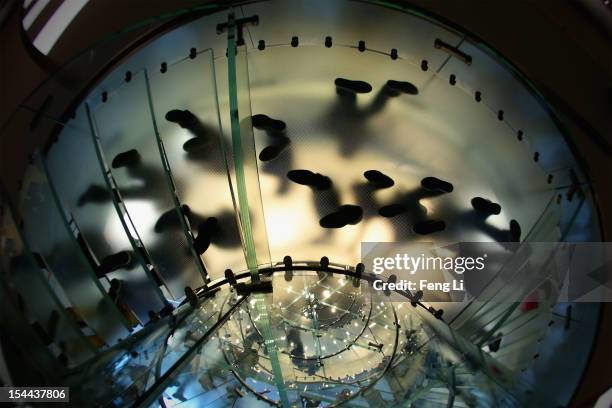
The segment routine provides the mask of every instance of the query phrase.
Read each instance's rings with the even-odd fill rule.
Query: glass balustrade
[[[560,383],[537,358],[548,348],[587,350],[594,335],[597,313],[589,304],[556,303],[569,256],[563,241],[597,240],[597,218],[588,180],[548,107],[520,72],[463,33],[447,27],[416,10],[383,1],[278,1],[255,2],[223,9],[218,5],[199,6],[158,18],[160,24],[184,14],[194,17],[142,44],[92,83],[86,81],[115,47],[151,24],[129,28],[101,43],[67,65],[25,101],[4,130],[46,141],[27,166],[12,216],[2,211],[2,269],[7,293],[46,346],[44,353],[78,369],[60,374],[76,403],[119,406],[278,407],[353,406],[480,407],[557,406],[567,403],[540,390]],[[370,290],[376,275],[359,269],[362,242],[434,243],[441,246],[464,242],[497,243],[507,256],[482,285],[478,299],[449,302],[415,302],[409,292],[387,293]],[[483,217],[474,199],[496,202],[499,208]],[[574,329],[566,329],[568,307],[575,309]],[[576,387],[582,371],[576,369],[567,388]],[[56,97],[46,108],[40,103],[49,92]],[[434,221],[439,230],[424,231]],[[583,368],[586,354],[575,364]]]

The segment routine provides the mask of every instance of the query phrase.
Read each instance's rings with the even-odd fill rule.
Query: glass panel
[[[410,304],[397,302],[393,303],[401,329],[401,335],[397,351],[396,358],[391,367],[375,385],[372,389],[365,393],[364,397],[367,402],[381,401],[381,405],[395,403],[409,403],[429,393],[430,388],[440,385],[439,381],[432,381],[428,379],[438,379],[440,368],[433,363],[437,362],[441,359],[437,340]]]
[[[248,266],[254,276],[258,265],[270,265],[271,260],[262,201],[251,115],[251,107],[248,62],[245,46],[237,46],[236,42],[238,30],[232,14],[228,21],[228,29],[227,88],[229,92],[229,111],[231,134],[231,148],[227,148],[231,153],[232,165],[230,172],[235,180],[233,184],[236,192],[243,241]]]
[[[81,373],[70,379],[71,383],[79,384],[78,393],[74,392],[74,401],[90,404],[94,403],[105,406],[113,403],[118,406],[133,405],[145,392],[158,383],[168,370],[176,368],[175,364],[191,351],[194,344],[204,337],[237,298],[226,286],[220,290],[206,294],[195,311],[188,303],[176,309],[172,316],[158,322],[152,323],[133,336],[120,343],[105,353],[105,357],[93,361],[84,368]],[[100,387],[101,377],[105,383],[112,384],[112,387]],[[214,354],[207,356],[212,359]]]
[[[138,403],[143,406],[158,398],[159,394],[172,390],[170,406],[182,402],[189,398],[185,395],[191,382],[197,382],[204,388],[203,377],[196,376],[176,377],[185,369],[195,374],[200,366],[197,360],[205,360],[210,364],[217,367],[222,358],[222,354],[216,346],[220,340],[218,330],[235,311],[238,306],[245,300],[232,291],[228,293],[226,287],[223,291],[219,292],[211,302],[215,302],[212,308],[210,304],[200,306],[198,312],[199,316],[192,320],[197,324],[191,325],[185,325],[186,330],[180,333],[168,343],[168,348],[180,348],[180,353],[174,352],[165,354],[161,363],[157,365],[155,374],[147,385],[147,392],[139,398]],[[208,353],[203,353],[203,348],[210,344],[214,345],[208,348]]]
[[[0,248],[0,256],[3,270],[6,274],[2,279],[12,287],[18,304],[27,317],[28,323],[43,335],[42,341],[53,344],[52,350],[57,357],[70,367],[80,364],[94,355],[95,350],[91,341],[85,337],[71,316],[67,313],[66,308],[71,306],[63,304],[51,288],[44,270],[41,270],[34,257],[22,240],[21,234],[17,228],[8,209],[3,207],[0,213],[0,230],[2,238]]]
[[[129,334],[125,327],[131,326],[113,303],[98,280],[94,271],[77,244],[61,209],[57,207],[53,194],[40,164],[40,156],[37,155],[35,164],[28,166],[24,180],[22,198],[22,213],[24,221],[24,237],[29,243],[33,252],[37,252],[43,257],[74,307],[76,312],[93,331],[108,344],[112,345]]]
[[[531,261],[529,239],[522,244],[510,249],[516,253],[507,258],[496,274],[479,295],[477,301],[472,301],[459,312],[452,320],[452,326],[468,337],[481,330],[486,321],[494,316],[501,317],[508,307],[515,308],[515,304],[505,301],[504,293],[509,294],[512,299],[518,298],[514,293],[517,289],[511,282],[521,282],[522,286],[531,288],[535,286],[526,283],[525,279],[529,279],[528,267],[526,263],[529,257]],[[542,216],[541,223],[536,225],[528,236],[536,239],[532,242],[538,242],[538,232],[543,236],[550,236],[550,232],[555,230],[556,223],[558,219],[559,207],[552,202]],[[549,224],[552,219],[553,223]]]
[[[285,374],[293,405],[303,398],[328,401],[354,398],[360,391],[375,384],[389,367],[400,343],[400,333],[396,313],[389,302],[383,302],[379,294],[370,292],[367,287],[341,275],[321,274],[304,274],[294,273],[291,280],[280,274],[274,277],[275,292],[269,308]],[[265,361],[260,364],[265,368]]]
[[[553,309],[565,278],[565,265],[569,264],[569,254],[559,242],[566,238],[559,224],[560,218],[573,219],[580,210],[580,205],[570,209],[563,206],[554,197],[538,222],[528,234],[524,242],[513,257],[503,266],[500,272],[479,297],[482,301],[473,302],[463,310],[451,324],[455,329],[485,350],[493,351],[495,359],[511,368],[523,370],[533,365],[533,356],[538,354],[538,350],[543,350],[542,342],[550,329],[550,323],[554,317]],[[506,300],[510,296],[516,298],[522,287],[537,288],[521,295],[525,298],[522,302],[511,302]],[[557,342],[568,334],[564,333],[556,338]]]
[[[249,82],[246,47],[236,43],[241,29],[236,24],[233,13],[228,16],[227,29],[228,33],[227,70],[229,112],[231,131],[231,156],[233,160],[233,173],[238,201],[238,210],[246,261],[253,283],[260,281],[259,265],[270,265],[270,254],[263,211],[251,117]],[[289,397],[285,383],[285,375],[288,375],[288,370],[279,358],[277,347],[278,338],[276,334],[278,328],[270,317],[270,297],[260,293],[254,293],[251,301],[259,323],[259,328],[270,365],[270,371],[276,387],[277,399],[282,407],[289,408]]]
[[[553,193],[547,184],[545,175],[520,144],[516,144],[513,132],[490,111],[465,92],[441,78],[403,61],[395,61],[378,53],[343,47],[305,47],[297,53],[292,47],[279,46],[249,53],[252,112],[285,122],[286,131],[278,133],[262,127],[255,130],[263,202],[272,261],[280,261],[287,254],[298,260],[317,260],[324,255],[334,262],[352,265],[360,260],[359,242],[430,240],[438,242],[509,240],[509,222],[515,218],[526,232],[535,224]],[[338,229],[320,227],[321,218],[337,211],[342,204],[361,207],[362,219]],[[474,216],[470,201],[478,195],[501,204],[502,214],[483,221]],[[288,172],[292,170],[307,170],[329,178],[331,188],[308,187],[289,180]],[[335,84],[336,78],[364,81],[371,85],[373,91],[355,96],[338,95]],[[411,225],[426,219],[444,220],[447,229],[423,238],[412,231]],[[454,187],[452,194],[429,193],[420,185],[424,177],[436,177],[451,182]],[[395,181],[392,188],[374,188],[363,175],[367,170],[378,170]],[[419,91],[416,96],[409,89],[394,93],[387,80],[408,81]],[[399,203],[408,211],[393,217],[380,217],[382,207]],[[276,157],[262,161],[261,156],[265,149],[282,147]]]
[[[63,372],[62,368],[57,359],[45,345],[43,341],[33,327],[29,325],[27,318],[17,306],[17,297],[15,291],[11,288],[3,281],[0,285],[0,315],[5,323],[6,330],[10,330],[12,336],[20,339],[18,345],[19,349],[28,354],[28,359],[41,367],[44,375],[50,378],[57,377],[57,374]],[[8,274],[4,269],[3,263],[0,263],[0,278],[4,279]]]
[[[226,6],[216,4],[186,5],[186,8],[165,3],[161,8],[151,8],[141,9],[133,25],[125,27],[93,42],[88,48],[81,51],[64,63],[60,70],[37,86],[22,105],[33,107],[39,106],[49,95],[53,95],[53,102],[47,111],[50,116],[58,118],[66,114],[65,108],[74,102],[75,95],[92,87],[91,78],[100,73],[100,67],[107,67],[110,61],[114,61],[118,55],[126,56],[126,45],[131,44],[145,32],[158,28],[160,24],[166,24],[189,13],[193,13],[199,16],[217,11]],[[134,58],[126,58],[121,61],[125,69],[135,72],[146,66],[157,66],[166,59],[173,60],[181,56],[188,55],[190,47],[205,48],[214,43],[218,44],[218,50],[223,51],[226,42],[216,34],[216,24],[220,16],[212,14],[204,16],[190,23],[185,24],[186,30],[174,30],[146,44],[138,44],[137,49],[129,49],[129,56]],[[115,70],[107,78],[111,83],[120,84],[124,80],[125,70]],[[102,90],[96,86],[92,91],[98,95]],[[109,83],[102,83],[102,88]],[[164,11],[160,16],[155,14]],[[71,77],[71,82],[65,79]]]
[[[504,120],[515,132],[522,131],[524,140],[528,144],[532,155],[537,151],[541,154],[538,163],[547,173],[551,173],[572,167],[576,170],[579,168],[563,136],[544,105],[536,96],[535,92],[523,84],[517,73],[493,58],[486,51],[471,43],[466,41],[458,49],[471,56],[474,62],[469,66],[453,57],[439,74],[446,77],[454,73],[458,84],[472,93],[477,90],[482,92],[482,102],[496,113],[502,109],[504,113]],[[561,186],[567,181],[555,176],[551,184],[555,186]]]
[[[155,136],[158,147],[163,169],[174,206],[174,213],[170,210],[163,214],[167,216],[174,216],[176,221],[178,218],[178,224],[185,237],[189,251],[193,257],[195,266],[205,283],[210,281],[208,274],[200,256],[196,249],[194,236],[188,219],[188,215],[183,210],[180,200],[177,195],[176,186],[166,154],[164,145],[159,132],[155,115],[148,74],[145,69],[145,75],[147,90],[147,96],[155,132]],[[176,228],[176,222],[173,222],[173,227]]]
[[[122,282],[121,296],[143,324],[149,320],[148,310],[159,311],[163,306],[163,296],[155,283],[141,263],[134,259],[134,251],[112,202],[112,197],[99,166],[93,165],[97,160],[85,109],[82,105],[76,112],[75,117],[64,126],[56,141],[47,152],[45,161],[52,181],[63,203],[74,220],[98,267],[98,276],[103,277],[109,282],[115,278]],[[118,262],[110,263],[112,256],[128,252],[132,256],[128,264]]]
[[[226,341],[221,330],[218,326],[214,331],[206,333],[205,341],[197,343],[189,352],[185,359],[175,367],[167,381],[167,385],[159,397],[167,407],[178,406],[183,403],[200,407],[217,406],[232,406],[233,402],[238,402],[237,406],[259,407],[270,406],[252,397],[241,398],[242,394],[241,384],[232,374],[233,367],[226,361],[222,346]],[[237,300],[231,300],[223,311],[225,317],[231,306],[235,304]],[[236,316],[236,310],[232,309],[228,317]],[[242,406],[242,400],[250,404]],[[149,406],[157,406],[159,402]],[[151,399],[158,397],[152,396]]]
[[[145,46],[148,52],[131,59],[105,79],[94,92],[109,88],[110,99],[97,107],[99,125],[111,134],[101,137],[111,160],[135,146],[152,167],[151,173],[129,178],[134,163],[120,164],[102,181],[114,183],[113,174],[131,204],[130,213],[136,220],[108,234],[106,223],[96,223],[96,233],[117,236],[125,245],[126,232],[141,245],[139,232],[153,252],[155,266],[167,275],[178,269],[174,295],[202,266],[196,256],[191,267],[186,266],[194,248],[187,223],[175,221],[173,235],[157,230],[170,213],[206,234],[211,215],[230,229],[231,242],[208,238],[212,247],[203,256],[219,277],[226,266],[242,270],[231,185],[227,184],[222,152],[227,140],[218,123],[212,51],[168,65],[169,72],[155,74],[147,102],[156,106],[157,129],[138,127],[149,120],[144,107],[141,71],[123,86],[125,68],[153,67],[170,55],[184,55],[183,44],[202,44],[219,50],[216,65],[231,74],[219,80],[225,122],[231,121],[230,177],[238,194],[241,231],[249,267],[255,278],[259,267],[290,253],[295,259],[313,260],[327,254],[333,261],[354,264],[359,258],[359,241],[418,240],[410,227],[425,217],[446,220],[448,229],[434,237],[437,241],[508,240],[508,220],[517,218],[525,234],[523,246],[487,291],[491,300],[499,300],[515,289],[509,278],[537,279],[556,265],[547,259],[556,247],[522,264],[531,242],[571,237],[575,217],[591,218],[589,212],[579,215],[582,197],[574,215],[550,207],[551,190],[571,182],[568,163],[573,161],[555,128],[514,81],[496,71],[500,68],[456,35],[413,16],[381,10],[375,15],[365,2],[311,3],[256,2],[239,8],[245,17],[258,12],[263,24],[246,30],[250,71],[244,46],[236,51],[234,27],[230,19],[229,59],[223,58],[222,36],[212,34],[219,15],[200,20]],[[349,326],[324,330],[325,291],[344,300],[363,297],[359,290],[338,289],[322,276],[275,278],[275,286],[296,299],[292,305],[277,291],[272,295],[255,294],[225,334],[210,338],[214,343],[192,344],[192,328],[202,340],[218,306],[195,312],[170,330],[160,329],[144,339],[142,360],[123,343],[109,367],[118,405],[133,402],[163,374],[172,371],[173,381],[163,396],[166,405],[176,405],[188,399],[199,405],[254,405],[262,402],[243,396],[245,388],[286,406],[290,403],[312,404],[312,400],[333,404],[355,397],[350,403],[382,406],[401,401],[418,406],[459,405],[507,406],[516,404],[502,388],[512,388],[517,368],[525,365],[550,313],[547,297],[510,304],[489,302],[471,304],[457,333],[429,315],[415,323],[411,312],[400,323],[410,330],[423,330],[411,342],[411,331],[398,341],[397,308],[370,298],[367,319],[361,310],[335,308],[351,318]],[[220,148],[208,144],[196,120],[194,129],[166,120],[166,112],[192,108],[197,118],[223,141]],[[321,229],[322,220],[344,204],[358,205],[364,217],[339,230]],[[296,186],[286,173],[305,168],[331,177],[330,188]],[[474,218],[470,202],[474,196],[484,196],[501,204],[503,213],[486,221]],[[313,358],[354,336],[373,339],[373,346],[356,340],[342,357],[353,356],[353,362],[331,355],[325,365]],[[368,81],[376,92],[352,97],[332,84],[339,77]],[[449,180],[457,187],[452,195],[428,194],[420,187],[422,178],[434,176]],[[431,46],[438,37],[475,57],[473,69]],[[355,395],[361,385],[375,380],[354,371],[370,363],[389,368],[384,378],[360,395]],[[395,189],[374,188],[363,179],[364,171],[377,169],[394,177]],[[285,121],[287,129],[260,124],[253,133],[249,78],[252,86],[254,112]],[[379,217],[382,206],[400,203],[415,213],[387,219]],[[400,95],[385,82],[390,79],[411,81],[420,95]],[[496,362],[483,348],[503,329],[504,339]],[[534,118],[525,121],[527,143],[516,143],[517,126],[533,108]],[[164,254],[151,229],[168,241],[185,242]],[[170,182],[170,160],[183,170],[177,186]],[[390,348],[403,345],[407,360],[390,360]],[[185,141],[169,140],[175,159],[167,158],[161,141],[177,135]],[[398,60],[390,59],[388,37],[400,44]],[[505,111],[506,119],[496,118],[502,100],[517,102]],[[67,208],[73,209],[90,184],[83,183]],[[300,38],[300,53],[286,45],[293,34]],[[183,211],[174,188],[193,206]],[[356,50],[357,39],[366,31],[366,49]],[[254,50],[259,38],[269,41],[265,51]],[[158,137],[161,162],[156,156],[151,135]],[[332,377],[353,370],[338,386]],[[208,191],[227,191],[221,198],[205,196]],[[533,164],[533,150],[542,150],[542,160]],[[169,367],[187,355],[190,364]],[[363,320],[377,325],[358,331]],[[484,93],[484,101],[474,101],[477,89]],[[331,380],[319,388],[317,375]],[[145,212],[138,205],[146,203],[156,208]],[[328,34],[333,47],[320,46]],[[374,3],[397,9],[402,8],[379,0]],[[73,97],[75,89],[66,89],[62,97]],[[458,74],[457,83],[449,83],[450,73]],[[113,185],[104,191],[117,199]],[[124,277],[129,271],[122,269],[111,273]],[[556,176],[548,183],[543,169]],[[368,353],[379,346],[382,356]],[[65,104],[56,102],[52,109],[63,109]],[[253,373],[252,357],[260,360]],[[135,106],[136,116],[124,120]],[[133,184],[137,177],[148,185]]]
[[[561,216],[561,207],[553,197],[536,224],[528,234],[522,244],[518,244],[509,249],[516,252],[509,256],[500,269],[479,295],[477,301],[473,301],[468,305],[453,319],[452,326],[465,336],[483,335],[488,322],[493,321],[492,327],[504,316],[506,312],[514,310],[518,305],[506,299],[517,299],[516,292],[522,288],[532,288],[540,286],[534,283],[543,276],[548,276],[544,267],[548,267],[549,257],[553,255],[558,249],[559,232],[557,227]],[[530,293],[524,293],[526,299]],[[530,306],[527,311],[533,310]],[[551,292],[551,297],[555,296]]]
[[[107,163],[112,167],[111,172],[137,234],[146,248],[155,268],[161,276],[171,295],[176,299],[183,297],[185,286],[201,287],[204,283],[189,249],[184,233],[181,229],[169,229],[162,226],[163,217],[166,212],[174,213],[175,208],[168,186],[157,145],[148,102],[144,73],[140,72],[134,75],[130,82],[123,85],[109,93],[107,101],[99,103],[93,110],[96,127]]]
[[[217,220],[216,233],[211,236],[210,245],[201,256],[204,261],[211,279],[222,278],[225,270],[229,268],[235,271],[247,269],[242,248],[231,188],[229,184],[227,165],[224,153],[215,82],[215,70],[212,51],[207,50],[198,54],[194,60],[188,58],[169,65],[166,72],[153,71],[148,73],[157,126],[172,173],[178,197],[182,204],[189,207],[189,222],[194,235],[200,228],[206,235],[205,222],[212,217]],[[182,124],[165,119],[173,110],[188,111],[195,115],[196,121],[192,123]],[[199,78],[195,83],[191,78]],[[208,195],[204,192],[215,192]]]
[[[328,406],[344,401],[353,406],[390,406],[396,403],[415,402],[415,405],[470,401],[470,406],[518,406],[510,391],[519,390],[522,384],[513,373],[448,328],[445,323],[433,317],[430,312],[414,308],[408,303],[392,303],[366,289],[353,285],[352,279],[339,275],[295,272],[289,279],[283,272],[274,277],[274,294],[260,294],[266,303],[268,316],[274,323],[273,332],[284,377],[287,400],[282,401],[274,374],[273,361],[265,345],[269,341],[262,331],[262,319],[256,299],[251,296],[207,342],[193,346],[176,371],[171,371],[161,398],[168,407],[187,403],[202,406],[250,406],[256,397],[267,403],[291,406],[307,402],[315,406]],[[149,402],[156,399],[156,395],[150,395]]]
[[[461,375],[460,381],[484,394],[486,398],[490,398],[502,406],[520,406],[520,400],[529,386],[520,376],[518,372],[510,369],[490,355],[486,353],[477,346],[450,328],[447,323],[434,317],[431,313],[420,308],[416,308],[417,313],[423,320],[425,324],[436,336],[439,342],[444,360],[451,362],[461,368],[461,372],[469,375]],[[534,400],[539,400],[534,395]]]
[[[452,45],[459,45],[462,39],[459,35],[439,26],[430,23],[422,18],[408,14],[411,10],[393,3],[384,1],[355,2],[343,0],[331,2],[324,0],[304,0],[288,2],[280,0],[248,3],[240,7],[243,16],[247,17],[255,14],[259,16],[261,22],[256,26],[249,26],[245,32],[245,40],[247,47],[256,48],[259,40],[265,40],[266,45],[289,44],[293,36],[298,36],[299,45],[323,45],[326,37],[331,37],[333,46],[340,45],[350,46],[357,48],[359,41],[364,41],[366,49],[390,53],[392,48],[397,49],[399,58],[420,66],[422,60],[428,60],[430,73],[436,72],[449,55],[434,48],[434,40],[438,38]],[[398,14],[397,9],[404,11]]]

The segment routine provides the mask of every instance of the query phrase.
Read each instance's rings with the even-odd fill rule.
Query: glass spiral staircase
[[[59,382],[70,386],[72,402],[98,406],[299,407],[338,406],[456,407],[557,406],[564,403],[543,390],[559,384],[540,361],[560,358],[545,351],[584,346],[594,334],[594,314],[587,304],[556,304],[549,292],[526,293],[522,302],[511,302],[509,279],[535,279],[536,272],[559,267],[546,256],[525,260],[520,250],[501,267],[478,301],[433,304],[417,301],[407,292],[400,302],[366,288],[375,276],[360,266],[360,242],[387,241],[444,243],[519,240],[522,248],[534,243],[592,239],[596,218],[585,178],[550,113],[524,79],[483,46],[413,10],[384,2],[324,2],[310,9],[302,2],[256,2],[229,9],[210,4],[188,11],[206,14],[153,39],[112,67],[71,107],[40,109],[26,101],[15,115],[34,123],[27,132],[51,138],[32,155],[22,182],[19,201],[2,199],[2,292],[10,307],[28,323],[21,330],[34,330],[33,359],[60,361]],[[68,79],[83,66],[94,64],[100,45],[78,58],[46,84],[44,90],[75,96]],[[347,204],[361,208],[362,217],[339,228],[325,228],[323,219]],[[477,195],[501,204],[501,214],[485,219],[475,216],[469,201]],[[452,182],[453,193],[431,195],[421,188],[422,179],[434,176]],[[446,228],[426,235],[416,234],[411,226],[427,220],[443,220]],[[393,179],[393,187],[376,186],[363,175],[373,169]],[[400,205],[398,214],[381,214],[381,207]],[[565,377],[574,388],[582,370]]]

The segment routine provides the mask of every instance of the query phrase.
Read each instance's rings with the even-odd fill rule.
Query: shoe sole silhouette
[[[368,93],[372,91],[372,86],[368,83],[364,81],[355,80],[351,80],[343,78],[336,78],[334,82],[337,89],[342,91],[346,91],[357,94],[363,94]]]
[[[388,188],[394,186],[394,180],[389,177],[381,172],[377,170],[369,170],[363,173],[363,174],[366,179],[377,188]]]

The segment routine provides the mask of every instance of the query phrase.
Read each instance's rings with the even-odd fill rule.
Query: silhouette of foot
[[[140,163],[141,157],[139,153],[136,149],[132,149],[125,152],[120,153],[113,159],[112,164],[112,168],[131,167]]]
[[[207,250],[210,245],[213,238],[217,231],[218,227],[218,220],[214,217],[209,217],[203,222],[198,226],[198,235],[194,241],[194,248],[199,255],[201,255]]]
[[[322,175],[318,173],[314,173],[308,170],[292,170],[287,173],[287,177],[292,181],[298,184],[305,185],[316,189],[320,191],[329,189],[332,185],[332,181],[329,177]]]
[[[402,204],[390,204],[379,209],[379,215],[380,215],[386,218],[391,218],[396,216],[400,214],[408,212],[408,207]]]
[[[215,142],[216,141],[200,137],[195,137],[186,141],[183,145],[183,150],[189,153],[195,153],[205,149],[210,149],[214,147]]]
[[[417,223],[413,225],[413,231],[417,234],[422,235],[426,235],[437,232],[442,231],[447,227],[444,221],[431,220],[422,221]]]
[[[156,222],[153,230],[157,233],[161,233],[169,229],[175,229],[180,228],[181,224],[176,210],[173,208],[161,214]],[[184,204],[181,206],[183,214],[189,216],[190,210],[187,205]]]
[[[264,148],[260,153],[259,156],[260,161],[265,162],[270,161],[278,157],[290,143],[290,139],[284,136],[281,140],[279,137],[279,142],[277,142]]]
[[[386,86],[389,91],[390,96],[398,96],[403,93],[403,94],[416,95],[418,94],[418,90],[416,86],[409,82],[403,81],[387,80]]]
[[[496,215],[500,214],[501,210],[501,206],[499,204],[491,202],[490,200],[480,197],[474,197],[471,201],[472,207],[479,213],[487,216],[492,215]]]
[[[111,200],[111,196],[106,187],[95,185],[91,185],[79,198],[79,199],[77,204],[79,208],[88,203],[105,203]]]
[[[510,229],[509,234],[510,238],[510,242],[520,242],[521,234],[521,229],[520,224],[514,219],[510,221]]]
[[[449,193],[452,192],[454,188],[452,184],[446,181],[439,179],[435,177],[427,177],[422,179],[421,184],[422,187],[429,191]]]
[[[377,170],[368,170],[363,174],[366,179],[376,188],[382,189],[390,187],[394,185],[394,181],[389,177],[381,172]]]
[[[252,122],[252,126],[260,130],[268,131],[273,132],[281,132],[286,129],[286,125],[283,121],[271,118],[269,116],[262,114],[256,114],[251,117]]]
[[[363,211],[360,206],[352,205],[343,205],[337,211],[323,217],[320,221],[320,226],[324,228],[341,228],[349,224],[354,225],[360,222],[363,216]]]
[[[197,120],[196,116],[188,110],[183,110],[175,109],[167,112],[165,116],[166,120],[177,124],[183,128],[187,128],[196,124]]]
[[[100,267],[101,271],[105,274],[122,268],[129,267],[133,259],[131,251],[121,251],[114,254],[106,256],[100,263]]]
[[[355,80],[351,80],[343,78],[336,78],[334,82],[338,91],[342,91],[357,94],[361,94],[368,93],[372,91],[372,86],[368,83],[364,81]]]

